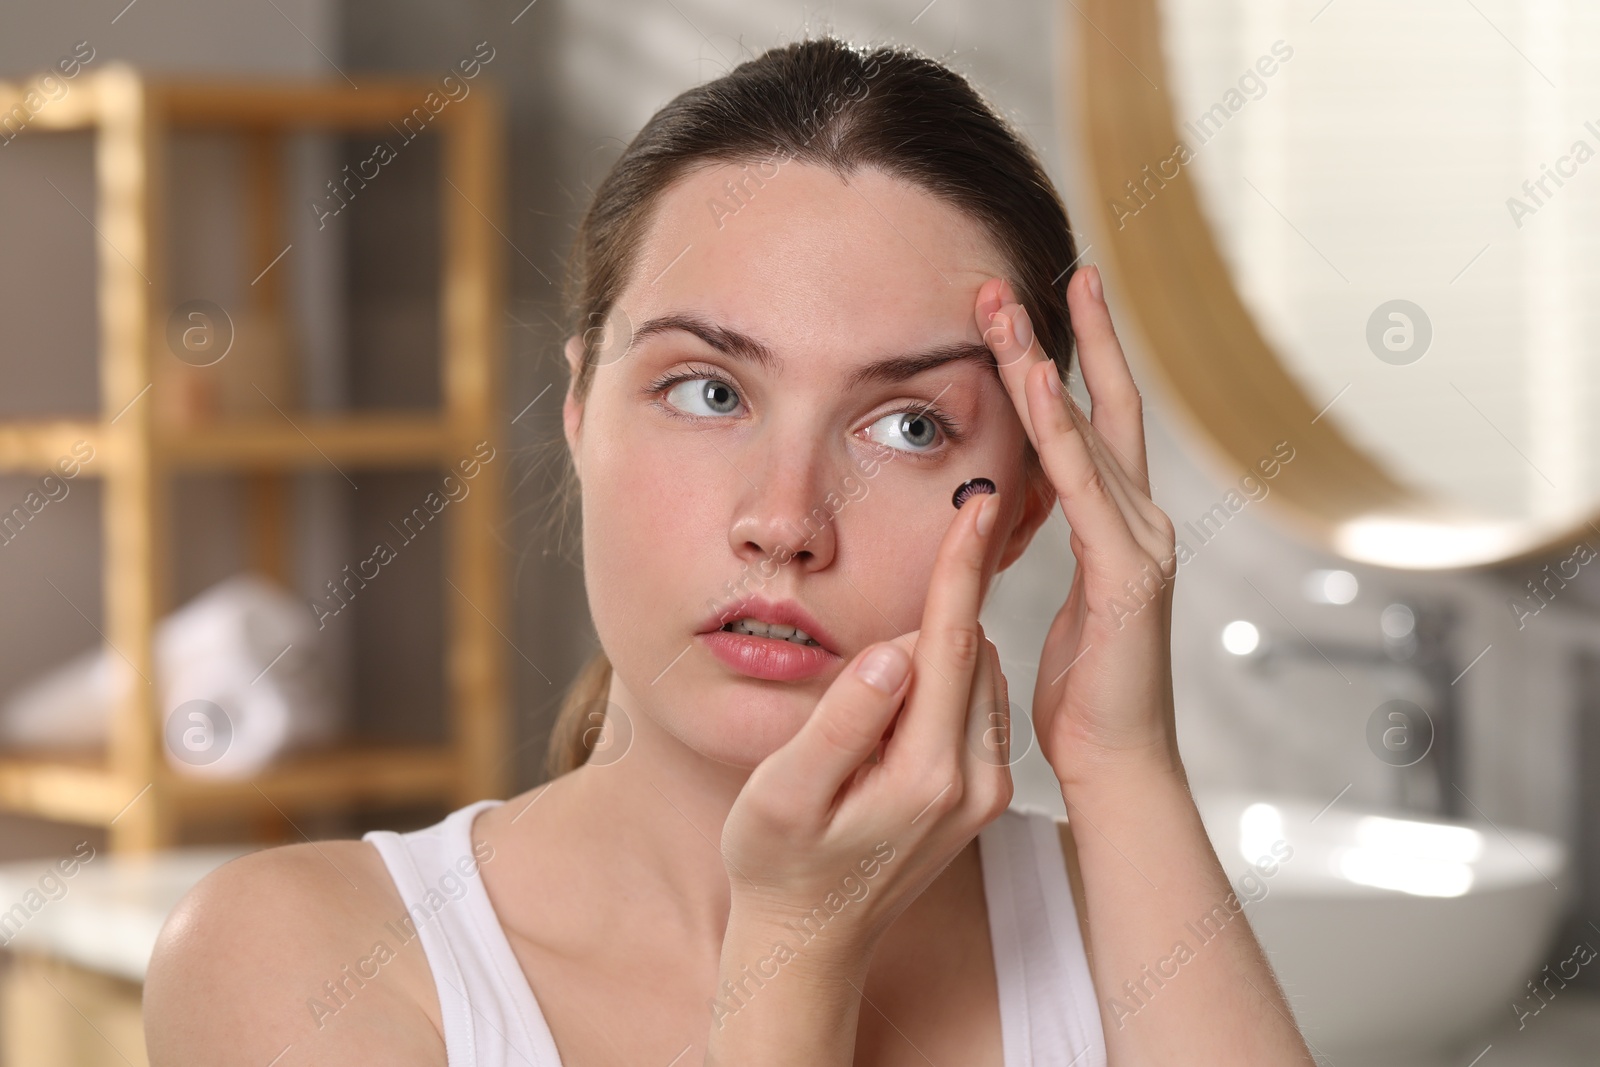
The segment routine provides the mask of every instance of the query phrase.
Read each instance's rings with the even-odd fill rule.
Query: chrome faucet
[[[1312,640],[1299,635],[1266,639],[1242,657],[1253,671],[1271,671],[1285,662],[1305,660],[1380,666],[1398,665],[1409,670],[1426,685],[1430,705],[1424,709],[1431,726],[1431,744],[1415,764],[1395,764],[1402,768],[1420,766],[1432,772],[1437,799],[1427,811],[1451,820],[1464,818],[1463,794],[1457,787],[1463,765],[1458,692],[1454,685],[1460,676],[1453,639],[1460,611],[1449,602],[1437,601],[1426,603],[1391,603],[1382,612],[1380,624],[1381,640],[1377,646],[1355,645],[1329,640]]]

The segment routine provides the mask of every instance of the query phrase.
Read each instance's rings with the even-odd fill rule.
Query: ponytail
[[[580,671],[569,686],[551,732],[546,758],[546,772],[552,780],[587,763],[592,750],[588,743],[591,733],[603,723],[603,713],[609,693],[612,666],[603,650],[595,653]]]

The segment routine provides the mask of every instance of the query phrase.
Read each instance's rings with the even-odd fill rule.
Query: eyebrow
[[[916,352],[890,357],[867,364],[852,371],[843,386],[847,391],[875,384],[895,384],[912,378],[926,371],[954,362],[974,362],[989,369],[998,380],[1000,376],[995,356],[986,343],[957,341]],[[689,333],[719,352],[734,359],[753,363],[772,373],[780,370],[782,361],[768,346],[751,336],[690,313],[675,313],[651,318],[633,332],[631,343],[638,343],[650,337],[677,331]]]

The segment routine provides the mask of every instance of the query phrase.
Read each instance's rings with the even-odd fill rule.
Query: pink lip
[[[789,625],[802,630],[828,652],[838,654],[839,645],[821,623],[793,600],[775,601],[759,596],[747,596],[737,601],[731,602],[701,620],[696,632],[702,634],[720,630],[724,624],[747,617],[769,624]]]
[[[702,620],[696,638],[720,661],[742,674],[767,680],[792,681],[822,673],[840,661],[837,643],[819,622],[794,601],[774,601],[758,596],[748,596],[722,608]],[[725,624],[744,617],[798,628],[815,640],[817,645],[802,645],[786,640],[731,633],[720,629]]]
[[[794,681],[820,674],[839,661],[840,657],[822,647],[797,644],[791,641],[716,630],[696,635],[696,640],[703,643],[713,656],[737,672],[754,678],[778,681]]]

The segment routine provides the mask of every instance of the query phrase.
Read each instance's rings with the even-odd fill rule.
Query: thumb
[[[897,640],[868,645],[841,673],[824,694],[817,707],[792,740],[769,757],[766,773],[770,784],[784,796],[789,797],[817,822],[822,820],[846,780],[864,763],[877,747],[904,698],[906,685],[911,675],[911,656]]]

